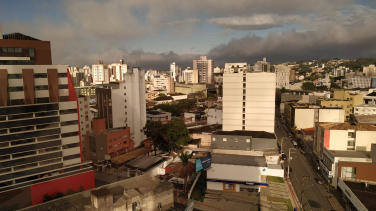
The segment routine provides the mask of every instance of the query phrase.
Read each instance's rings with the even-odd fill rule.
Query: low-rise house
[[[147,122],[152,121],[161,121],[162,123],[166,123],[170,121],[171,121],[171,114],[170,112],[166,112],[162,111],[159,109],[155,110],[148,110],[146,113],[146,120]]]

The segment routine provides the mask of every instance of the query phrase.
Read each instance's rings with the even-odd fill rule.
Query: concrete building
[[[180,84],[176,84],[175,87],[175,92],[178,93],[188,94],[198,92],[203,92],[205,96],[206,98],[208,94],[209,93],[216,93],[216,89],[215,84],[186,84],[184,85]]]
[[[207,123],[208,125],[217,124],[222,124],[223,114],[223,113],[222,109],[214,108],[210,108],[208,109],[207,118]]]
[[[354,106],[361,105],[363,104],[363,95],[361,94],[352,94],[348,92],[350,91],[334,91],[334,94],[333,99],[318,99],[318,105],[322,106],[323,107],[334,107],[341,108],[345,110],[345,120],[349,120],[350,114],[353,114]]]
[[[318,158],[322,158],[324,148],[331,150],[348,150],[371,151],[371,144],[376,143],[376,139],[374,138],[376,135],[376,126],[366,124],[358,123],[354,125],[347,123],[316,123],[315,129],[314,144],[314,153]]]
[[[207,57],[205,56],[200,56],[200,60],[193,60],[193,70],[198,70],[198,83],[205,83],[210,84],[214,83],[214,60],[207,59]]]
[[[296,79],[295,70],[290,69],[289,80],[290,82],[294,82]]]
[[[192,84],[199,83],[198,76],[198,70],[196,69],[191,70],[188,66],[188,68],[182,72],[183,78],[183,82],[184,80],[185,84]]]
[[[376,105],[376,92],[374,91],[373,91],[369,93],[365,95],[364,94],[363,101],[364,99],[363,103],[365,104],[372,105]]]
[[[167,103],[171,103],[174,99],[173,97],[169,96],[161,96],[163,97],[158,97],[153,99],[156,104],[157,105]]]
[[[174,101],[187,99],[187,94],[179,93],[172,93],[167,95],[169,95],[169,96],[173,98]]]
[[[346,210],[360,210],[365,211],[372,210],[376,210],[376,204],[375,200],[373,200],[376,196],[376,186],[374,183],[370,184],[367,183],[369,182],[362,182],[350,180],[344,180],[340,177],[338,184],[338,186],[342,192],[342,196],[346,203]]]
[[[153,90],[151,91],[160,90],[166,90],[167,93],[173,93],[174,91],[175,90],[171,90],[171,83],[173,84],[172,78],[169,77],[165,75],[155,75],[153,81]]]
[[[225,63],[224,73],[234,73],[243,72],[247,72],[247,63]]]
[[[112,81],[123,81],[124,79],[124,74],[127,73],[128,69],[129,69],[128,65],[123,63],[123,60],[120,60],[120,63],[116,64],[116,63],[109,65],[104,65],[102,60],[97,62],[99,63],[92,65],[93,84],[107,84]]]
[[[152,121],[161,121],[162,123],[166,123],[170,121],[171,121],[171,113],[169,112],[164,112],[159,109],[157,110],[150,110],[146,112],[146,118],[147,122]]]
[[[252,192],[259,192],[261,186],[268,186],[266,179],[267,176],[272,176],[283,177],[285,171],[281,168],[268,168],[262,152],[240,151],[227,152],[230,150],[213,150],[212,154],[211,167],[207,171],[207,189],[224,191],[237,192],[245,191]]]
[[[262,131],[217,131],[212,133],[211,148],[214,149],[238,150],[246,151],[266,149],[277,149],[277,140],[275,134]]]
[[[223,68],[215,67],[214,69],[214,73],[223,73]]]
[[[290,75],[290,73],[291,69],[286,65],[277,65],[275,66],[276,80],[276,87],[279,88],[284,88],[289,89]]]
[[[3,39],[0,39],[0,65],[51,65],[52,63],[51,50],[50,41],[42,41],[38,39],[19,33],[2,34],[1,25],[0,27],[0,37]]]
[[[352,166],[347,164],[342,163],[340,168],[339,162],[354,162],[362,164],[371,164],[372,160],[370,157],[370,153],[365,151],[357,151],[335,150],[331,150],[324,148],[322,160],[319,160],[322,173],[331,185],[337,188],[338,184],[338,178],[343,176],[344,177],[356,177],[356,170],[353,168],[346,168]],[[367,178],[367,174],[361,171],[362,176]],[[367,170],[372,171],[372,168]]]
[[[363,76],[355,76],[357,77],[349,78],[348,81],[348,88],[352,89],[357,88],[370,88],[371,86],[371,77]]]
[[[372,64],[368,66],[364,66],[363,69],[363,73],[365,76],[372,77],[376,77],[376,66],[373,64]]]
[[[281,96],[281,102],[283,103],[289,101],[300,101],[301,103],[316,104],[318,99],[321,98],[330,98],[330,93],[328,92],[318,92],[306,90],[292,90],[288,93],[282,93]]]
[[[329,88],[331,87],[331,81],[329,77],[329,74],[325,74],[325,78],[318,78],[316,83],[315,84],[316,88],[317,87],[325,86]]]
[[[172,62],[170,65],[170,77],[173,78],[174,82],[182,82],[183,79],[181,78],[183,77],[181,68],[177,66],[175,62]]]
[[[70,76],[67,70],[68,65],[0,65],[0,167],[1,171],[0,178],[0,194],[5,200],[0,200],[0,207],[17,205],[21,208],[41,203],[45,194],[51,195],[60,192],[65,192],[69,189],[77,191],[81,186],[86,190],[94,188],[94,174],[89,162],[82,162],[79,115],[78,102]]]
[[[81,96],[77,98],[78,100],[78,117],[79,125],[81,132],[81,151],[84,152],[85,152],[85,143],[84,136],[92,132],[91,121],[92,123],[92,118],[90,112],[90,101],[88,97]]]
[[[174,208],[174,191],[173,184],[160,180],[156,178],[152,178],[147,175],[141,175],[106,185],[91,191],[86,191],[75,194],[59,199],[44,203],[40,205],[29,208],[29,211],[37,211],[48,210],[52,207],[61,209],[62,210],[82,210],[86,211],[97,210],[115,211],[116,210],[133,211],[137,210],[166,211]]]
[[[200,145],[201,143],[201,147],[210,148],[211,144],[211,136],[213,132],[222,130],[222,125],[204,125],[206,126],[201,126],[189,128],[189,135],[191,139],[199,139],[201,140]]]
[[[338,122],[343,123],[345,120],[345,109],[335,108],[322,108],[319,106],[299,103],[291,102],[284,102],[284,117],[289,125],[292,126],[296,125],[297,129],[311,128],[314,127],[316,122],[327,122],[325,123],[334,122]]]
[[[93,119],[93,133],[85,135],[85,158],[88,160],[98,161],[99,162],[105,160],[107,155],[109,160],[109,158],[115,157],[128,151],[134,149],[134,142],[130,138],[130,127],[122,127],[118,128],[106,129],[105,119],[101,119]]]
[[[275,112],[275,94],[276,78],[275,73],[260,72],[246,73],[244,68],[238,68],[232,72],[225,71],[223,78],[223,131],[241,130],[274,132]]]
[[[222,84],[223,84],[223,76],[217,76],[213,77],[215,78],[215,83]]]
[[[254,64],[253,69],[254,72],[268,72],[269,74],[270,70],[270,63],[268,62],[266,62],[266,56],[265,58],[264,56],[263,61],[258,61]]]
[[[144,75],[144,70],[140,70],[137,66],[133,70],[129,70],[124,76],[125,82],[112,82],[109,84],[96,89],[98,108],[98,118],[106,118],[106,128],[130,127],[131,137],[137,147],[145,137],[141,130],[145,126],[146,120],[145,84]]]
[[[76,92],[77,96],[85,96],[91,98],[96,98],[96,87],[98,86],[84,86],[82,87],[75,87]]]
[[[358,105],[354,107],[354,115],[376,115],[376,105],[372,105],[364,104],[362,105]]]

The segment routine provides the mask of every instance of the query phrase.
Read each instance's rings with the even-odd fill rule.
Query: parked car
[[[281,154],[281,158],[282,160],[286,160],[287,158],[286,154]]]
[[[289,173],[293,173],[293,170],[291,166],[289,169],[288,171],[288,167],[286,167],[286,172],[290,171],[289,172]]]
[[[315,180],[317,183],[321,185],[322,183],[323,185],[323,181],[321,179],[317,178],[315,178]]]

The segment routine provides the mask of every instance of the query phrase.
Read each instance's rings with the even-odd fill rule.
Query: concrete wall
[[[190,138],[192,139],[196,139],[200,138],[201,140],[201,147],[210,147],[211,145],[211,138],[212,134],[199,134],[191,133],[193,134],[189,134]]]
[[[344,122],[345,120],[344,118],[345,114],[345,110],[343,109],[319,109],[319,122]]]
[[[222,124],[222,117],[223,119],[222,115],[223,111],[221,109],[217,109],[211,108],[209,109],[208,110],[207,119],[207,123],[208,125],[215,124]]]
[[[251,150],[251,137],[249,136],[245,136],[225,135],[220,135],[212,134],[211,148],[216,149],[224,149],[243,150]]]
[[[376,175],[376,164],[372,163],[359,163],[343,162],[339,162],[338,165],[338,177],[341,177],[342,173],[342,167],[354,167],[356,168],[356,172],[355,179],[359,180],[372,181],[376,182],[375,173]]]
[[[295,109],[295,125],[296,125],[298,130],[301,129],[314,127],[314,115],[315,109]]]
[[[330,130],[330,135],[329,150],[347,150],[348,132],[347,130]]]
[[[251,150],[268,149],[277,149],[277,139],[273,139],[259,138],[252,138],[251,141]]]
[[[376,131],[356,131],[355,142],[355,148],[356,150],[365,151],[371,151],[371,144],[376,143]]]

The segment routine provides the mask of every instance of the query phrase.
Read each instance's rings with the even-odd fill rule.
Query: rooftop
[[[138,149],[137,149],[124,154],[111,159],[111,162],[115,164],[122,164],[135,158],[139,157],[139,156],[147,154],[149,151],[150,153],[150,149],[143,147]]]
[[[266,167],[265,160],[266,159],[262,156],[249,156],[243,155],[225,154],[213,153],[212,156],[212,163],[219,164],[236,165],[249,166]]]
[[[233,131],[219,131],[213,132],[213,134],[218,135],[229,135],[246,136],[250,136],[253,138],[265,138],[276,139],[276,136],[272,133],[267,132],[263,131],[250,131],[237,130]]]
[[[357,123],[353,125],[347,122],[343,123],[318,123],[319,127],[320,126],[326,130],[346,130],[350,129],[351,130],[370,131],[376,131],[376,126],[371,125],[362,123]]]
[[[195,133],[210,133],[210,134],[218,130],[222,130],[222,125],[219,125],[215,124],[213,125],[209,125],[201,126],[190,128],[189,127],[189,132],[190,134]]]
[[[138,169],[145,172],[149,171],[151,169],[164,161],[165,159],[164,157],[152,156],[143,156],[135,159],[126,163],[125,166],[134,169]]]
[[[372,92],[366,95],[367,96],[376,96],[376,92]]]
[[[186,95],[188,94],[178,93],[169,93],[170,96],[177,96]]]
[[[365,151],[346,150],[345,150],[328,150],[330,154],[334,157],[342,157],[359,158],[370,158],[370,153]]]
[[[301,130],[306,134],[304,135],[314,135],[315,129],[314,127],[310,128],[306,128]]]
[[[149,110],[145,112],[148,114],[154,115],[163,114],[171,114],[171,113],[163,111],[153,110]]]
[[[160,101],[169,100],[173,100],[173,98],[169,96],[161,96],[163,97],[158,97],[153,100],[156,101]]]
[[[68,211],[93,210],[98,210],[91,206],[91,193],[97,196],[104,196],[108,194],[112,194],[113,196],[114,203],[123,203],[118,200],[124,200],[124,201],[132,197],[149,193],[158,192],[168,189],[172,189],[172,184],[168,182],[165,182],[155,178],[152,178],[145,174],[116,182],[96,189],[89,190],[74,194],[54,200],[30,207],[29,207],[24,210],[33,211],[43,211],[47,210],[62,211],[70,210]]]
[[[362,204],[369,210],[376,210],[376,200],[375,202],[376,196],[376,185],[371,185],[369,184],[367,188],[366,188],[364,183],[355,182],[349,181],[344,181],[344,182],[351,190]]]
[[[17,32],[15,33],[5,34],[3,35],[3,39],[12,40],[28,40],[41,41],[41,40],[25,35]]]
[[[355,116],[357,120],[359,123],[372,124],[376,124],[376,115],[357,115]]]
[[[182,162],[178,163],[177,163],[168,171],[167,175],[171,175],[176,176],[181,178],[187,176],[185,175],[190,175],[190,174],[195,172],[195,164],[191,163],[193,162],[188,162],[186,167],[184,167]]]

